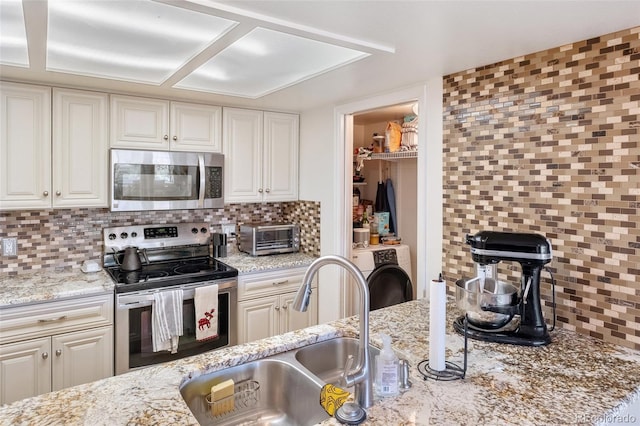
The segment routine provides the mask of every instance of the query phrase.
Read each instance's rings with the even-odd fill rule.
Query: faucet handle
[[[349,354],[346,360],[344,368],[342,373],[340,377],[340,385],[343,386],[349,386],[347,382],[347,377],[350,371],[352,366],[353,366],[354,358],[353,354]]]

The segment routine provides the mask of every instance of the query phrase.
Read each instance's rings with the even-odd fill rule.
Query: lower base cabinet
[[[113,367],[113,331],[111,326],[94,329],[29,340],[0,346],[0,369],[1,377],[0,404],[6,404],[21,399],[101,379],[112,375]]]
[[[285,333],[317,324],[318,315],[317,310],[317,297],[311,297],[307,312],[297,312],[292,306],[305,269],[286,272],[257,274],[239,278],[238,327],[238,343],[244,343]]]
[[[21,306],[0,310],[0,405],[112,376],[113,372],[113,295],[105,295],[63,301],[49,302],[31,306]]]

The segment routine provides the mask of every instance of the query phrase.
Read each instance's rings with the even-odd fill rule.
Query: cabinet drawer
[[[61,301],[57,301],[27,306],[18,306],[0,310],[0,344],[18,341],[65,332],[67,332],[100,326],[111,325],[113,321],[113,295],[109,294]]]
[[[292,291],[297,291],[301,284],[306,268],[299,268],[294,270],[260,273],[240,276],[238,280],[238,299],[239,301],[253,298],[279,294]],[[317,281],[315,277],[313,287],[317,286]]]

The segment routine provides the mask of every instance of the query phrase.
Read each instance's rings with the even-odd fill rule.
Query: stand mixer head
[[[468,332],[469,337],[503,343],[534,346],[545,345],[551,341],[542,313],[540,294],[540,276],[542,268],[553,259],[550,242],[540,234],[481,231],[474,235],[467,235],[465,242],[471,246],[472,259],[479,265],[479,270],[492,269],[485,266],[505,261],[519,262],[522,270],[519,293],[516,295],[518,289],[513,286],[500,286],[496,276],[491,277],[490,285],[485,288],[485,277],[478,277],[482,284],[472,287],[468,284],[475,280],[458,280],[456,284],[456,294],[459,307],[465,310],[471,326]],[[506,325],[498,330],[488,322],[484,324],[476,319],[484,311],[490,316],[506,318],[506,323],[510,322],[514,315],[519,315],[519,324],[514,328],[510,328]],[[455,320],[454,327],[458,332],[464,333],[464,316]],[[514,297],[504,297],[503,291],[512,291]],[[469,300],[479,301],[471,310]],[[509,303],[501,303],[506,299]]]

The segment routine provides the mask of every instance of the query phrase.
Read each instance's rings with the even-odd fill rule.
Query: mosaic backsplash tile
[[[87,259],[102,259],[102,229],[106,227],[124,226],[136,223],[153,224],[198,221],[208,222],[213,229],[223,223],[237,223],[291,221],[301,226],[301,252],[318,256],[320,252],[319,230],[320,218],[320,202],[298,201],[300,202],[230,204],[221,209],[130,212],[111,212],[105,208],[77,208],[71,209],[10,211],[0,212],[0,239],[15,236],[18,240],[18,257],[0,257],[0,273],[16,274],[30,270],[60,267],[80,267],[82,262]]]
[[[557,318],[559,326],[640,350],[640,31],[638,27],[450,75],[444,77],[444,270],[451,283],[461,276],[473,277],[475,273],[468,246],[463,243],[465,234],[486,230],[541,233],[551,240],[555,259],[548,265],[556,278]],[[551,321],[551,290],[548,275],[544,273],[543,294],[546,318]],[[501,265],[499,272],[511,282],[519,283],[520,267],[516,265]]]

